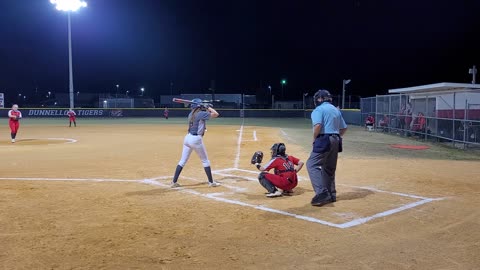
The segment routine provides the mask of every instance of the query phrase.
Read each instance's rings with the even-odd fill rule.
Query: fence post
[[[456,105],[455,107],[456,99],[456,94],[454,91],[453,96],[453,106],[452,121],[453,125],[452,126],[453,130],[452,131],[452,142],[454,148],[455,146],[455,137],[456,133],[455,128],[455,111]]]
[[[388,114],[388,123],[386,123],[387,126],[387,131],[391,131],[391,129],[388,129],[390,126],[392,121],[391,108],[392,106],[391,101],[391,97],[393,96],[389,95],[389,99]]]
[[[467,110],[468,102],[467,95],[465,92],[465,104],[464,115],[463,130],[464,128],[463,140],[464,144],[463,149],[466,149],[467,147],[466,139],[467,135],[467,127],[468,129],[467,120]]]
[[[375,120],[374,127],[373,127],[376,132],[376,126],[378,122],[378,114],[377,116],[378,112],[378,95],[376,95],[375,100]]]
[[[425,116],[424,116],[426,120],[425,127],[425,140],[428,140],[428,136],[427,127],[428,129],[429,116],[428,112],[429,106],[428,107],[429,98],[427,94],[426,99],[425,112]]]

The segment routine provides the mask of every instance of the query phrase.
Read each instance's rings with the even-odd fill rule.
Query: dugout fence
[[[423,140],[447,143],[460,148],[480,148],[480,90],[474,89],[450,89],[447,91],[440,91],[436,92],[428,91],[409,94],[401,94],[379,95],[372,97],[361,99],[361,111],[360,115],[362,124],[365,124],[366,118],[370,115],[374,117],[375,121],[375,132],[383,132],[412,137]]]

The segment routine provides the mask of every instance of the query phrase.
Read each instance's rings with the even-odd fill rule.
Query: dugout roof
[[[439,83],[419,86],[403,88],[391,89],[389,90],[389,94],[410,94],[408,95],[417,94],[431,94],[433,93],[440,94],[438,93],[445,94],[457,92],[480,91],[480,84],[453,83],[443,82],[444,83]]]

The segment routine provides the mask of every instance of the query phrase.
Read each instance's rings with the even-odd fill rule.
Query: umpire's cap
[[[327,90],[320,89],[322,90],[318,90],[315,94],[314,97],[315,99],[322,98],[330,98],[332,97],[329,91]]]

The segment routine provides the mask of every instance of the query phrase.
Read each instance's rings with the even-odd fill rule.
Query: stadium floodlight
[[[51,3],[55,5],[57,10],[61,11],[65,11],[70,12],[70,11],[74,12],[78,10],[83,7],[87,7],[87,3],[85,1],[77,0],[50,0]]]
[[[83,7],[87,7],[87,2],[80,0],[49,0],[56,8],[58,10],[67,12],[68,16],[68,30],[69,64],[69,89],[70,105],[70,109],[74,109],[74,101],[73,78],[73,68],[72,59],[71,24],[71,13],[77,11]]]
[[[287,80],[286,79],[282,79],[281,82],[281,95],[282,99],[284,95],[284,88],[287,83]]]
[[[145,88],[142,87],[140,90],[141,90],[141,94],[143,97],[145,89]]]

